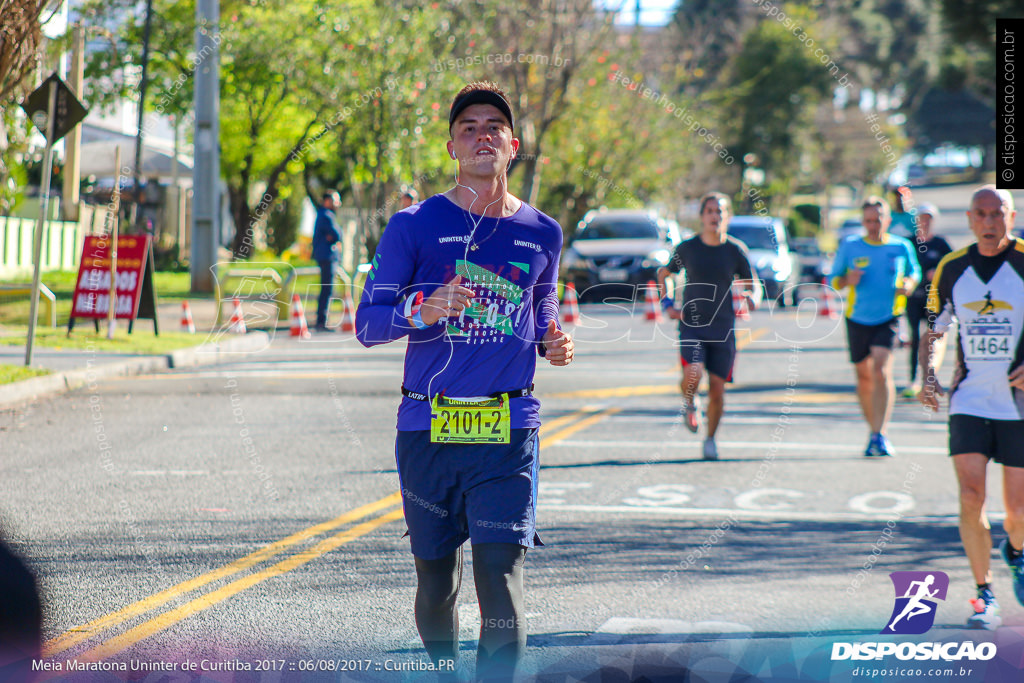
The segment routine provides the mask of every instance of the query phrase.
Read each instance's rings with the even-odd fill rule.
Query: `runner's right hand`
[[[425,324],[432,325],[442,318],[448,316],[456,316],[464,310],[475,294],[473,290],[460,285],[462,280],[461,275],[456,275],[452,280],[436,289],[424,300],[421,310],[421,318]]]

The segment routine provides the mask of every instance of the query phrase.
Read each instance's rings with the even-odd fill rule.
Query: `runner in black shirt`
[[[743,294],[755,305],[760,299],[760,290],[753,286],[752,271],[744,244],[726,234],[731,212],[731,202],[726,195],[714,191],[701,198],[701,233],[678,246],[667,266],[658,270],[660,292],[665,295],[665,281],[671,274],[686,272],[681,311],[670,310],[670,316],[679,318],[680,346],[683,375],[681,386],[684,402],[685,422],[688,429],[696,434],[701,421],[700,409],[696,394],[704,369],[708,370],[707,436],[703,448],[704,460],[717,460],[718,452],[714,439],[724,408],[725,383],[731,380],[736,351],[734,332],[735,315],[732,304],[732,286],[735,278],[745,290]]]
[[[915,290],[907,298],[906,315],[911,336],[910,343],[910,385],[900,394],[905,398],[915,398],[921,389],[920,384],[917,380],[918,360],[922,324],[926,319],[926,302],[928,289],[932,281],[937,266],[944,256],[953,250],[943,237],[932,233],[932,221],[940,215],[938,209],[932,203],[922,202],[917,208],[917,227],[914,242],[915,251],[922,273],[921,281]],[[940,343],[936,349],[937,356],[935,360],[935,365],[941,367],[944,343]]]

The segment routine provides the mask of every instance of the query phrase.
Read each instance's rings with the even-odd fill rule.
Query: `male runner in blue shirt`
[[[358,340],[368,346],[408,337],[396,447],[397,463],[418,582],[415,610],[417,625],[426,650],[435,663],[457,658],[459,641],[456,603],[461,577],[461,545],[471,539],[475,581],[481,613],[477,679],[511,678],[526,643],[523,603],[523,567],[527,548],[542,545],[535,529],[538,464],[539,403],[532,393],[537,354],[562,367],[573,360],[573,340],[557,328],[558,305],[556,283],[563,234],[558,223],[507,192],[507,171],[520,143],[513,135],[514,120],[507,96],[492,82],[470,83],[456,95],[449,113],[449,155],[459,163],[455,187],[394,214],[382,236],[356,317]]]
[[[892,351],[898,328],[898,320],[904,309],[907,295],[913,291],[921,277],[920,267],[910,242],[902,238],[887,234],[890,221],[890,206],[880,197],[868,197],[862,206],[862,220],[866,235],[847,238],[841,243],[834,261],[832,285],[838,290],[850,288],[847,298],[846,319],[850,358],[856,369],[858,400],[871,432],[865,456],[872,457],[894,456],[895,452],[885,433],[895,400],[895,389],[892,373]]]

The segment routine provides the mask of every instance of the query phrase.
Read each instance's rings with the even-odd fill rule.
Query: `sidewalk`
[[[33,366],[54,371],[49,375],[0,385],[0,410],[42,397],[64,392],[109,377],[159,372],[174,368],[213,364],[223,360],[226,354],[233,355],[256,352],[268,346],[271,335],[264,331],[250,331],[243,336],[214,331],[217,304],[212,300],[189,301],[196,330],[196,346],[165,354],[149,355],[104,352],[97,349],[53,349],[37,346],[33,348]],[[158,305],[159,329],[164,332],[178,332],[181,328],[181,306],[178,302]],[[0,364],[24,365],[26,347],[22,345],[0,346]],[[137,320],[132,335],[153,335],[152,320]],[[91,321],[78,320],[75,329],[92,329]],[[126,321],[118,321],[119,330],[126,327]],[[106,329],[104,320],[100,329]],[[247,319],[251,312],[246,308]]]

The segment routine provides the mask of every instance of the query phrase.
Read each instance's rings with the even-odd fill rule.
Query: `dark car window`
[[[744,225],[730,225],[728,229],[728,234],[743,242],[749,249],[757,249],[778,251],[777,239],[775,235],[774,229],[765,227]]]
[[[610,220],[594,221],[587,225],[577,236],[577,240],[602,239],[656,239],[661,237],[657,225],[651,221],[641,220],[627,220]]]

